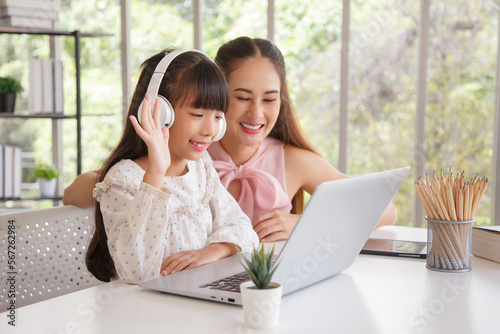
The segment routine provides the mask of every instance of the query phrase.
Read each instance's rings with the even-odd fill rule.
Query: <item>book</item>
[[[13,147],[9,145],[4,145],[4,179],[3,177],[4,185],[4,198],[9,199],[13,198]]]
[[[13,185],[13,198],[17,199],[21,198],[22,180],[22,169],[21,148],[17,147],[13,147],[13,162],[12,160],[13,165],[12,169],[13,171],[13,175],[12,179]]]
[[[63,76],[63,66],[62,61],[58,59],[54,59],[54,113],[63,113],[64,107],[64,97]]]
[[[41,113],[43,109],[42,100],[42,63],[40,59],[36,58],[30,58],[29,61],[29,92],[28,107],[31,114]]]
[[[57,21],[59,16],[59,12],[55,10],[51,9],[45,9],[38,7],[29,7],[7,6],[0,6],[0,17],[12,17],[17,16],[21,17],[34,18],[32,17],[49,20]]]
[[[47,19],[40,18],[35,16],[31,17],[15,16],[8,16],[4,17],[0,17],[0,26],[16,27],[37,28],[44,28],[49,29],[53,27],[54,21]]]
[[[4,198],[4,162],[3,164],[4,158],[4,145],[2,144],[0,144],[0,199]]]
[[[500,263],[500,226],[476,226],[472,228],[472,247],[471,251],[473,255],[494,261]]]
[[[41,76],[42,82],[41,81],[42,89],[42,113],[54,113],[54,63],[53,59],[42,59],[42,78]]]
[[[64,102],[63,71],[62,61],[58,59],[44,59],[32,58],[29,62],[29,110],[31,114],[42,113],[63,113]]]
[[[11,7],[18,7],[36,9],[53,10],[58,12],[60,1],[48,0],[0,0],[0,6]]]

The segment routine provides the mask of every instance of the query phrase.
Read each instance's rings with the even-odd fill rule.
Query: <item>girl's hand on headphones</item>
[[[169,131],[167,127],[163,127],[160,121],[160,104],[157,100],[152,114],[151,111],[151,96],[147,93],[142,107],[140,124],[135,116],[129,116],[136,133],[142,138],[148,148],[148,166],[143,181],[161,189],[164,176],[171,163],[170,153],[168,147]]]

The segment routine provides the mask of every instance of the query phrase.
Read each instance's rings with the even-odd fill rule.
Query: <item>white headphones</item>
[[[188,49],[184,50],[176,50],[169,53],[159,62],[155,69],[148,86],[147,91],[151,97],[151,111],[152,113],[157,96],[160,104],[160,121],[166,127],[170,128],[173,124],[175,120],[175,114],[172,105],[165,97],[157,94],[162,80],[167,69],[170,64],[177,56],[186,52],[196,52],[205,55],[208,59],[212,59],[199,50],[193,49]],[[218,141],[223,137],[226,130],[226,124],[224,114],[220,121],[219,132],[213,141]],[[144,100],[140,104],[137,116],[139,123],[141,119],[141,113]]]

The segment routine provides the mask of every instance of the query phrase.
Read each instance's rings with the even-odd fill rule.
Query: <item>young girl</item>
[[[106,162],[99,181],[94,190],[96,201],[96,229],[86,255],[87,269],[100,280],[108,281],[117,276],[126,282],[137,283],[191,268],[234,254],[240,250],[249,252],[258,239],[247,216],[243,213],[234,199],[221,184],[206,150],[218,133],[222,118],[227,109],[229,101],[227,85],[223,74],[216,64],[202,53],[189,51],[176,56],[168,67],[159,87],[158,94],[169,100],[175,111],[175,120],[169,129],[160,122],[159,100],[155,100],[153,113],[150,112],[152,103],[150,95],[146,93],[153,71],[167,53],[163,51],[144,62],[143,67],[129,110],[129,117],[121,141]],[[136,118],[139,106],[143,100],[140,121]]]

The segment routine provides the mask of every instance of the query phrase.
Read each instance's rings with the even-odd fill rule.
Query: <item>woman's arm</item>
[[[284,149],[285,159],[285,171],[287,191],[291,200],[300,188],[311,194],[315,190],[316,186],[326,181],[341,179],[349,176],[341,173],[332,166],[324,159],[315,153],[289,145],[285,145]],[[289,238],[301,215],[299,214],[286,213],[276,210],[260,215],[253,220],[254,230],[258,233],[259,239],[263,242],[270,242]]]
[[[383,215],[377,224],[375,228],[378,228],[382,226],[389,225],[393,225],[396,223],[397,217],[397,209],[391,201],[386,209]]]
[[[324,182],[346,178],[349,176],[340,172],[332,166],[323,158],[312,152],[289,145],[285,145],[285,172],[287,185],[287,189],[290,199],[294,196],[299,189],[302,189],[311,194],[312,194],[318,185]],[[260,215],[254,219],[253,224],[254,228],[262,242],[269,242],[288,238],[293,230],[301,215],[285,213],[276,210],[271,212]],[[394,205],[390,203],[376,227],[395,224],[397,216],[397,211]]]
[[[284,151],[285,155],[285,172],[288,194],[291,199],[299,189],[303,189],[310,194],[312,194],[318,185],[327,181],[342,179],[350,176],[342,173],[332,166],[327,160],[316,154],[307,150],[298,148],[287,144]]]
[[[95,185],[99,179],[100,171],[93,171],[78,175],[72,183],[64,190],[63,199],[63,205],[75,205],[81,207],[89,207],[94,206],[96,202],[92,195]]]
[[[287,185],[290,198],[301,188],[312,194],[318,185],[326,181],[342,179],[350,176],[340,172],[332,166],[323,158],[312,152],[292,146],[288,145],[285,148],[285,164]],[[396,222],[397,216],[397,211],[394,205],[390,203],[381,218],[376,227],[387,225],[392,225]]]

